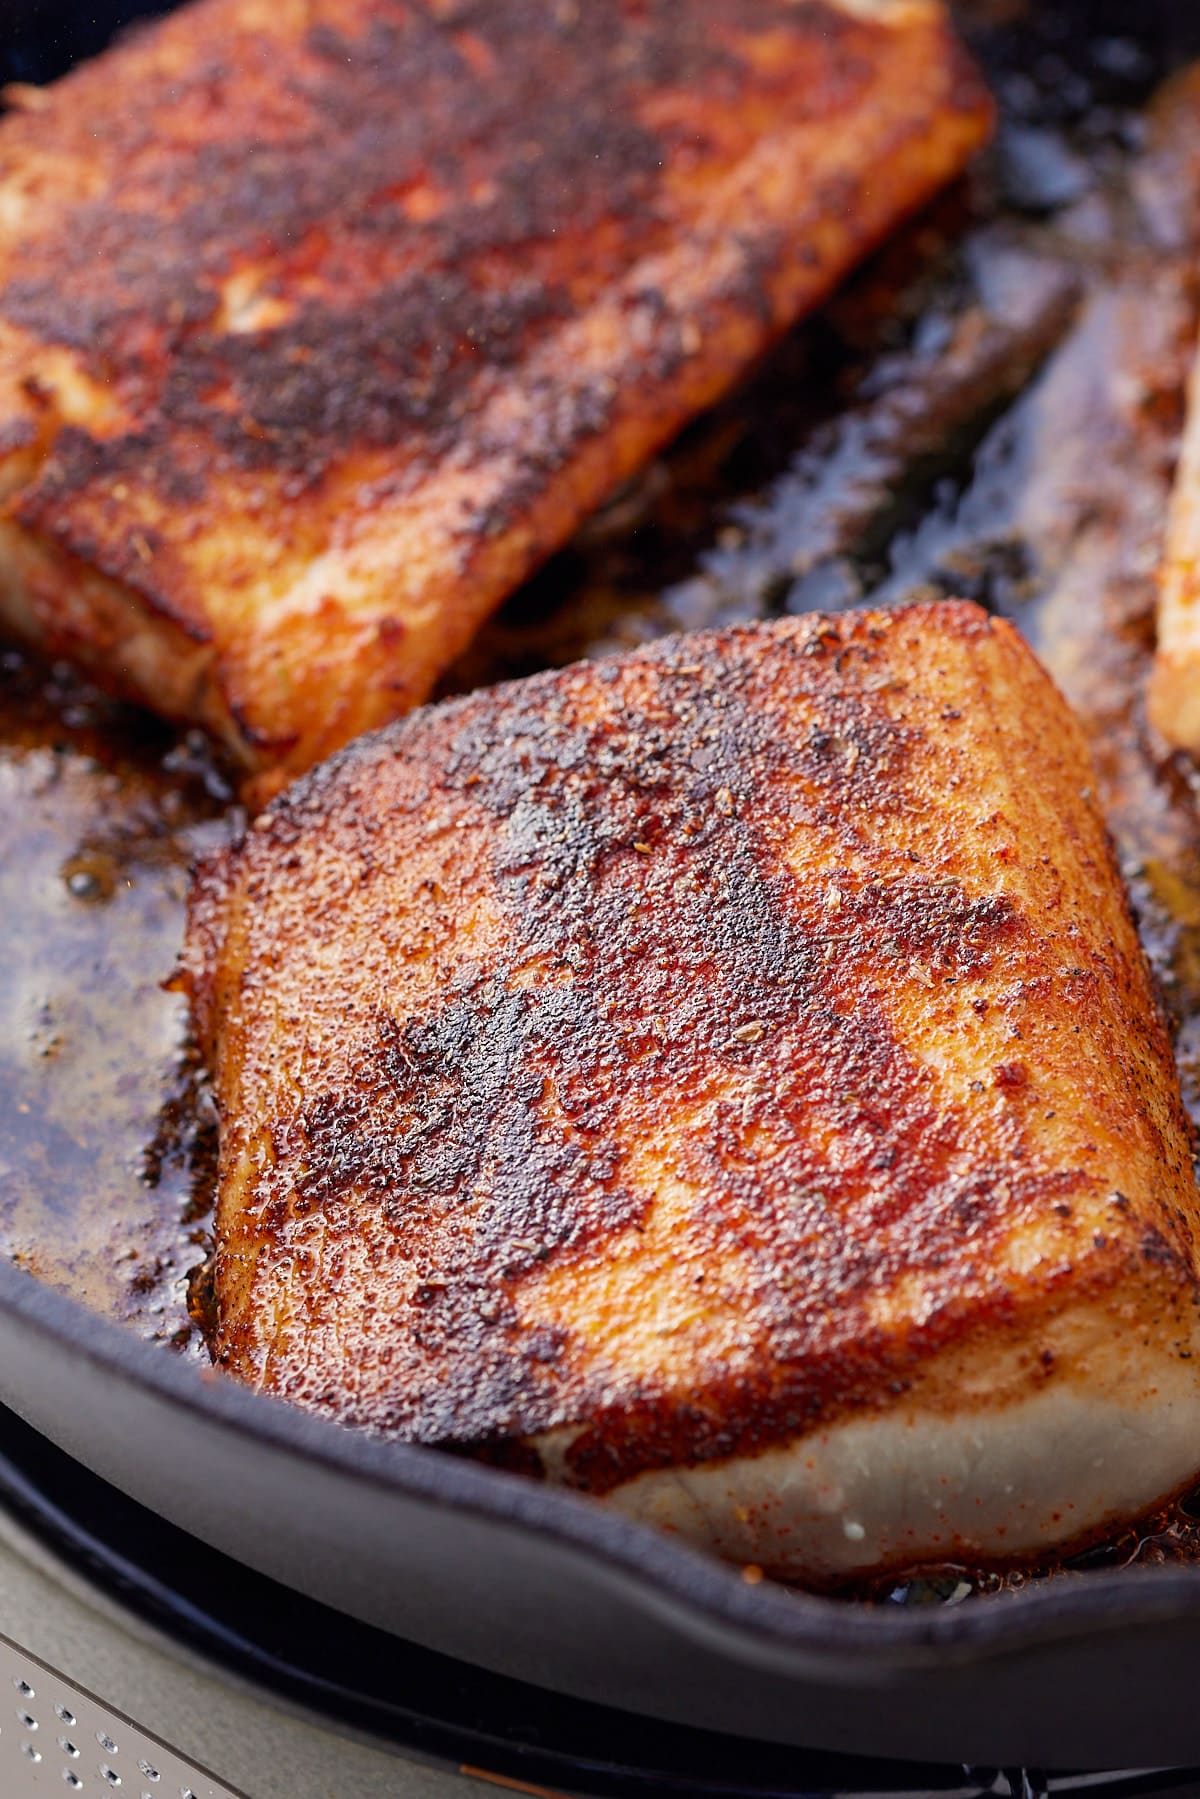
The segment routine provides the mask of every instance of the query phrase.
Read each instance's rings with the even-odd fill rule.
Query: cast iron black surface
[[[755,1769],[781,1767],[785,1784],[749,1790],[796,1792],[796,1758],[769,1745],[808,1745],[940,1762],[1065,1767],[1158,1766],[1200,1761],[1200,1569],[1106,1575],[946,1611],[890,1612],[747,1586],[737,1574],[583,1501],[475,1467],[343,1432],[182,1364],[0,1263],[0,1399],[73,1458],[178,1527],[292,1590],[289,1604],[324,1603],[344,1620],[321,1628],[357,1633],[352,1618],[393,1634],[383,1661],[400,1672],[437,1667],[429,1652],[454,1658],[454,1707],[400,1713],[386,1693],[322,1691],[346,1719],[368,1722],[355,1707],[377,1707],[372,1726],[445,1758],[465,1728],[486,1764],[529,1768],[527,1747],[496,1695],[508,1694],[524,1727],[541,1707],[570,1726],[538,1749],[562,1757],[557,1780],[578,1786],[583,1747],[597,1754],[588,1778],[651,1780],[661,1792],[672,1725],[756,1738]],[[90,10],[11,3],[0,9],[3,77],[45,80],[138,9],[127,4]],[[1078,42],[1063,42],[1064,6],[1046,7],[1047,30],[1000,45],[1012,69],[1031,54],[1066,64],[1093,31],[1195,28],[1191,6],[1080,3],[1074,13]],[[246,1620],[236,1651],[227,1624],[170,1601],[174,1632],[216,1631],[226,1663],[250,1653],[262,1678],[299,1680],[314,1707],[324,1676],[255,1641]],[[728,1768],[716,1748],[702,1760],[713,1790]],[[128,1561],[124,1577],[142,1591],[158,1577]],[[595,1748],[622,1712],[620,1750]],[[1175,1793],[1200,1791],[1200,1778],[1179,1776]],[[994,0],[977,0],[979,11],[1005,12]]]
[[[788,1750],[661,1724],[551,1695],[526,1684],[488,1674],[357,1624],[207,1549],[79,1467],[11,1413],[0,1413],[0,1502],[25,1532],[107,1598],[179,1644],[206,1657],[222,1675],[244,1678],[342,1729],[364,1732],[410,1756],[591,1794],[764,1795],[1001,1792],[1012,1782],[997,1771],[896,1764]]]
[[[71,64],[102,49],[118,29],[144,15],[151,15],[169,10],[169,0],[112,0],[94,6],[77,4],[77,0],[0,0],[0,56],[3,80],[44,83],[64,72]]]
[[[643,1716],[786,1744],[924,1760],[1053,1767],[1154,1767],[1196,1761],[1200,1727],[1193,1696],[1200,1667],[1200,1573],[1192,1569],[1100,1576],[957,1609],[889,1612],[744,1584],[735,1572],[574,1496],[446,1458],[342,1430],[169,1358],[25,1275],[0,1265],[0,1399],[85,1466],[203,1541],[311,1599],[456,1659],[542,1687]]]
[[[1079,1790],[1075,1779],[1044,1777],[1036,1772],[897,1763],[776,1748],[741,1739],[669,1726],[546,1693],[528,1685],[482,1672],[353,1622],[211,1551],[79,1467],[9,1412],[0,1412],[0,1503],[26,1534],[106,1599],[210,1663],[217,1674],[248,1681],[335,1727],[368,1735],[405,1756],[589,1795],[672,1794],[681,1799],[803,1799],[834,1795],[955,1795],[959,1799],[1006,1799]],[[1141,1795],[1182,1795],[1200,1789],[1200,1769],[1116,1774],[1088,1783],[1086,1791],[1120,1799]]]

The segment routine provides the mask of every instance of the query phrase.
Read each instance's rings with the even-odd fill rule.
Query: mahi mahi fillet
[[[218,733],[264,788],[424,699],[486,615],[630,472],[704,406],[903,217],[958,171],[989,130],[990,102],[931,0],[197,0],[49,89],[18,92],[19,110],[0,123],[0,623],[22,638],[79,661],[127,696]]]
[[[219,1098],[216,1357],[235,1376],[350,1425],[472,1453],[588,1491],[732,1556],[818,1580],[935,1558],[1000,1559],[1075,1541],[1174,1492],[1200,1467],[1197,1197],[1171,1051],[1094,796],[1088,754],[1067,707],[1016,632],[965,604],[784,622],[692,637],[428,708],[343,751],[276,801],[238,845],[202,868],[193,899],[185,973]]]
[[[1162,569],[1158,615],[1158,647],[1150,691],[1149,716],[1170,744],[1200,758],[1200,358],[1198,354],[1191,383],[1187,418],[1169,518]]]

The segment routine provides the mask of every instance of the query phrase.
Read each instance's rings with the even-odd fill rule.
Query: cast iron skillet
[[[784,1743],[922,1760],[1071,1767],[1158,1765],[1200,1760],[1200,1569],[1133,1570],[942,1610],[879,1610],[746,1584],[738,1573],[581,1498],[442,1456],[353,1434],[182,1363],[0,1262],[0,1400],[83,1464],[188,1532],[299,1591],[426,1647],[549,1688],[658,1718]],[[9,1],[0,11],[0,58],[5,76],[43,80],[142,7],[126,3],[87,14]]]
[[[897,1758],[1052,1767],[1164,1765],[1200,1759],[1200,1570],[1128,1571],[944,1610],[892,1612],[745,1584],[738,1573],[585,1499],[430,1452],[356,1435],[176,1360],[25,1275],[0,1263],[0,1401],[104,1478],[199,1538],[309,1596],[427,1647],[551,1689],[676,1722],[773,1741]]]

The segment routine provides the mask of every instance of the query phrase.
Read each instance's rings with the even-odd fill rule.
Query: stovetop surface
[[[244,1681],[311,1716],[391,1747],[396,1753],[459,1769],[478,1769],[522,1787],[616,1796],[657,1794],[689,1799],[821,1799],[825,1796],[955,1796],[959,1799],[1036,1799],[1079,1793],[1118,1799],[1200,1795],[1200,1769],[1044,1776],[1038,1771],[892,1763],[747,1741],[608,1710],[462,1664],[350,1619],[233,1562],[163,1521],[73,1461],[11,1413],[0,1410],[0,1502],[29,1538],[103,1598],[229,1677]]]

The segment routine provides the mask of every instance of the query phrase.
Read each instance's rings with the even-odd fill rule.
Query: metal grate
[[[83,1799],[225,1799],[246,1798],[170,1749],[147,1731],[0,1635],[0,1792],[4,1799],[41,1799],[45,1795],[78,1794]]]

